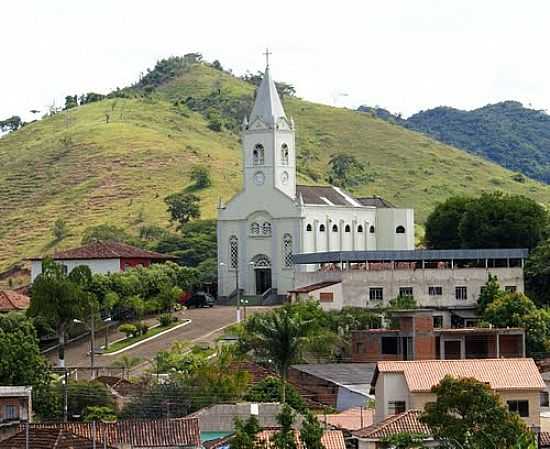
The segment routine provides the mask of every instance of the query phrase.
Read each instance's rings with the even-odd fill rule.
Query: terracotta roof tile
[[[197,418],[182,418],[183,419],[139,420],[127,420],[114,423],[97,423],[96,428],[97,442],[107,440],[107,444],[116,446],[123,444],[137,448],[148,447],[146,448],[173,446],[186,446],[199,448],[201,444],[200,439],[199,423]],[[31,429],[45,429],[50,428],[66,430],[85,438],[91,438],[93,433],[92,423],[70,422],[69,423],[41,424],[32,424]]]
[[[341,283],[343,281],[323,281],[325,282],[321,282],[302,287],[297,288],[289,291],[289,293],[309,293],[329,286]]]
[[[12,311],[25,310],[29,307],[30,303],[30,299],[28,296],[8,290],[0,291],[0,312],[8,312]]]
[[[46,428],[31,428],[29,431],[29,449],[93,449],[93,441],[62,429]],[[4,440],[0,441],[0,449],[26,449],[26,432],[23,430],[11,437]],[[96,447],[103,447],[103,445],[96,444]],[[110,449],[113,449],[113,446],[106,446]]]
[[[428,426],[420,422],[419,418],[422,412],[419,410],[412,409],[397,415],[393,415],[378,423],[362,429],[353,433],[354,436],[366,439],[374,439],[376,440],[386,438],[398,433],[405,432],[423,434],[429,437],[430,433],[430,430]]]
[[[325,449],[346,449],[345,442],[342,432],[339,430],[328,430],[330,431],[325,431],[321,439],[321,442]],[[276,428],[275,429],[264,430],[257,434],[257,438],[260,443],[266,447],[270,447],[267,443],[272,440],[277,432]],[[297,449],[304,449],[300,437],[300,433],[296,429],[295,436]]]
[[[97,241],[81,247],[80,247],[54,253],[53,258],[56,260],[74,260],[97,259],[139,258],[163,260],[176,259],[172,256],[150,251],[119,242],[109,241]],[[34,260],[40,260],[43,258],[35,258]]]
[[[319,415],[317,416],[320,422],[334,428],[351,431],[357,430],[373,425],[373,420],[374,410],[368,408],[354,407],[335,414]]]
[[[540,447],[543,448],[550,448],[550,432],[541,432],[540,435]]]
[[[461,360],[429,360],[407,361],[378,361],[377,372],[389,373],[394,372],[404,374],[409,390],[413,392],[425,392],[430,391],[432,387],[437,385],[447,375],[458,377],[470,377],[489,384],[492,390],[545,390],[545,385],[535,363],[532,359],[521,359],[483,359]],[[372,382],[376,382],[376,374]]]

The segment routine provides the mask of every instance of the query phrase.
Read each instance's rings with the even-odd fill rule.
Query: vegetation
[[[191,178],[194,183],[194,188],[199,189],[203,189],[211,186],[212,183],[210,177],[209,171],[207,167],[203,166],[194,166],[191,172]]]
[[[244,400],[251,402],[281,402],[283,393],[283,383],[279,378],[270,376],[251,386],[250,388],[244,397]],[[287,384],[285,389],[286,399],[286,403],[295,410],[301,413],[304,413],[306,409],[306,405],[302,397],[298,392],[291,384]]]
[[[177,230],[181,230],[189,221],[200,217],[200,208],[199,203],[200,199],[196,195],[183,192],[168,195],[165,199],[166,204],[167,204],[171,222],[176,223]]]
[[[536,300],[539,305],[550,305],[550,239],[542,243],[530,253],[525,265],[524,276],[525,274],[525,287],[527,295]]]
[[[528,437],[533,442],[533,436],[522,419],[517,414],[510,412],[497,395],[485,384],[474,379],[465,378],[457,379],[447,375],[438,385],[432,388],[432,393],[436,393],[436,401],[427,404],[423,414],[420,419],[429,426],[435,439],[449,443],[452,447],[479,448],[495,447],[505,449],[513,449],[518,439]]]
[[[0,132],[6,132],[15,131],[22,127],[24,124],[19,116],[13,116],[3,120],[0,120]]]
[[[238,418],[235,419],[234,424],[235,431],[234,436],[231,441],[231,449],[257,449],[258,446],[256,438],[258,433],[262,430],[255,415],[251,415],[245,422]]]
[[[329,168],[327,178],[327,182],[332,185],[350,189],[366,184],[369,179],[367,172],[366,164],[363,163],[354,156],[349,154],[342,153],[333,155],[328,162]]]
[[[390,449],[422,449],[426,447],[423,442],[426,438],[426,435],[421,434],[417,433],[401,432],[393,435],[382,440],[383,447]]]
[[[67,226],[65,222],[62,218],[60,218],[55,221],[53,226],[52,228],[52,232],[55,241],[61,241],[67,236],[68,232]]]
[[[24,257],[38,255],[47,251],[50,238],[49,231],[57,218],[63,217],[71,233],[58,248],[67,248],[79,244],[85,228],[106,223],[125,230],[130,235],[137,236],[142,226],[166,226],[170,217],[161,199],[179,190],[177,186],[190,185],[193,166],[209,166],[212,186],[196,192],[201,199],[201,216],[208,219],[214,218],[219,197],[227,200],[241,188],[241,155],[237,130],[244,116],[250,112],[255,85],[200,62],[199,54],[181,58],[170,58],[146,75],[132,89],[122,89],[102,100],[88,103],[29,124],[0,138],[0,271]],[[331,156],[340,153],[352,155],[365,166],[376,181],[354,187],[356,195],[379,195],[400,206],[414,207],[417,221],[422,224],[434,204],[454,195],[478,196],[484,190],[499,190],[526,195],[544,204],[550,203],[550,188],[527,178],[524,183],[513,180],[514,173],[494,164],[367,114],[312,103],[288,95],[284,98],[287,114],[294,117],[298,131],[297,144],[300,182],[306,184],[323,182]],[[207,114],[212,107],[225,122],[220,132],[209,130]],[[154,86],[153,91],[146,96],[145,86]],[[111,118],[108,124],[104,118],[107,112]]]
[[[488,279],[485,285],[481,290],[478,300],[479,313],[483,315],[490,304],[499,296],[503,293],[498,282],[497,276],[490,273],[488,275]]]

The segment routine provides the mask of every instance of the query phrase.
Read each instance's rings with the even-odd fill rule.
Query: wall
[[[390,401],[405,401],[406,405],[406,409],[415,408],[409,404],[411,404],[408,388],[406,383],[405,376],[401,373],[380,373],[375,388],[375,411],[374,422],[375,424],[381,421],[391,414],[388,405]]]
[[[319,378],[310,374],[296,369],[290,366],[288,373],[288,379],[291,384],[299,385],[304,390],[311,394],[311,399],[336,408],[336,406],[338,391],[338,386],[335,384],[324,379]]]
[[[323,272],[317,271],[313,272],[297,271],[295,275],[297,288],[325,281],[341,280],[343,286],[344,306],[378,307],[389,304],[389,300],[398,296],[400,287],[413,287],[413,295],[418,305],[426,307],[475,306],[481,289],[487,281],[489,272],[496,275],[501,286],[516,285],[518,292],[524,292],[523,269],[519,267],[512,268],[489,268],[421,269],[411,270],[403,269],[376,271],[361,271]],[[369,287],[384,287],[384,297],[383,302],[369,300]],[[468,300],[456,300],[455,295],[455,286],[468,286]],[[443,290],[443,296],[428,296],[428,286],[441,286]]]
[[[102,274],[121,272],[121,266],[120,259],[97,259],[75,260],[60,260],[59,263],[67,266],[68,272],[71,272],[75,267],[84,265],[89,267],[93,274],[99,273]],[[33,281],[42,271],[42,261],[32,261],[31,277]]]
[[[340,310],[343,306],[343,295],[342,284],[338,283],[325,287],[313,291],[308,293],[301,293],[297,295],[297,298],[293,298],[293,302],[297,299],[303,300],[314,299],[319,301],[321,308],[326,311],[333,310]],[[320,300],[321,293],[333,293],[333,300],[332,302]]]
[[[376,214],[376,237],[378,250],[411,250],[415,249],[414,209],[384,208],[379,208]],[[397,226],[403,226],[405,229],[405,233],[401,234],[396,233]]]

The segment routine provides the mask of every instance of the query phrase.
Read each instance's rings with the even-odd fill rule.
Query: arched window
[[[271,235],[272,230],[271,227],[271,223],[267,222],[264,222],[262,226],[262,234],[265,235]]]
[[[319,232],[325,232],[325,226],[324,224],[320,224],[319,228]]]
[[[288,147],[286,143],[283,143],[281,147],[281,161],[282,165],[288,165],[289,163],[289,152]]]
[[[362,225],[358,225],[357,230],[358,233],[362,233],[363,231],[363,227]]]
[[[335,223],[332,227],[332,232],[338,232],[338,227]]]
[[[311,224],[307,224],[306,226],[306,230],[307,232],[311,232],[312,230],[312,226]]]
[[[405,232],[405,230],[404,226],[400,225],[396,227],[396,231],[395,232],[399,234],[404,234]]]
[[[257,144],[254,149],[253,152],[253,165],[263,165],[264,163],[264,149],[263,145],[259,144]]]
[[[229,241],[230,263],[231,268],[237,269],[238,265],[239,255],[238,240],[237,236],[234,235],[230,237]]]
[[[283,263],[285,267],[292,267],[293,263],[293,245],[292,236],[289,234],[285,234],[283,237]]]
[[[371,233],[375,233],[375,229],[374,225],[371,225],[369,229],[370,234]]]
[[[351,232],[351,228],[349,224],[345,226],[345,232],[347,233]]]
[[[250,226],[250,234],[253,235],[258,235],[260,232],[260,225],[256,222],[252,222]]]
[[[271,262],[268,256],[264,254],[259,254],[255,256],[254,256],[251,261],[254,268],[270,268],[271,266]]]

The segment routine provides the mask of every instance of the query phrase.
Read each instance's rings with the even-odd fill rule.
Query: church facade
[[[357,198],[340,188],[333,186],[315,186],[297,185],[296,166],[295,125],[292,118],[287,118],[268,65],[263,79],[257,90],[255,102],[249,118],[242,121],[242,142],[244,181],[243,190],[225,204],[221,200],[218,210],[217,234],[218,248],[218,296],[227,297],[235,293],[238,285],[245,295],[262,296],[284,295],[294,287],[294,273],[293,254],[333,251],[414,249],[414,210],[396,208],[379,197]]]

